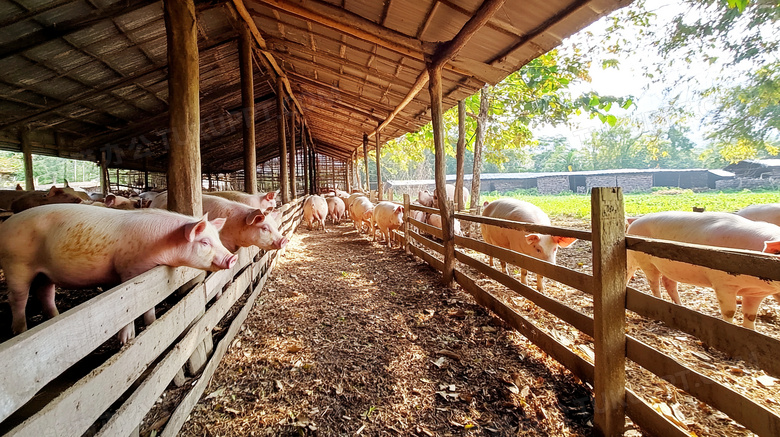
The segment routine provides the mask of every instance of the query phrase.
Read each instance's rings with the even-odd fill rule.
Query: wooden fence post
[[[296,166],[297,165],[296,146],[295,142],[296,116],[295,117],[296,110],[294,105],[290,105],[290,124],[289,128],[290,132],[289,136],[290,138],[290,161],[289,165],[290,187],[290,197],[292,201],[297,198]]]
[[[366,193],[370,192],[371,188],[370,186],[370,182],[368,162],[369,162],[368,155],[368,136],[364,132],[363,139],[363,149],[365,169],[365,179]]]
[[[410,206],[410,195],[407,193],[403,193],[403,202],[404,210],[403,221],[404,243],[403,241],[404,248],[407,254],[410,254],[409,243],[409,228]]]
[[[277,121],[278,139],[280,150],[279,167],[280,165],[280,186],[282,202],[285,204],[290,202],[289,191],[289,183],[287,146],[285,128],[284,105],[284,84],[283,79],[280,75],[277,79]]]
[[[257,182],[255,128],[255,113],[253,71],[252,37],[248,25],[243,22],[238,23],[240,36],[239,43],[239,61],[241,81],[243,122],[242,131],[244,154],[244,192],[251,194],[257,193]]]
[[[625,419],[625,364],[626,348],[625,325],[626,290],[626,258],[625,221],[622,191],[619,187],[594,187],[591,192],[594,311],[594,336],[595,356],[594,395],[595,399],[594,416],[595,434],[603,436],[617,436],[623,434]]]
[[[30,131],[27,129],[23,129],[21,135],[20,139],[23,156],[25,180],[25,190],[30,191],[35,190],[32,156],[31,150]]]

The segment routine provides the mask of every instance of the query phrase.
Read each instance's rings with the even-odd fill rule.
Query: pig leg
[[[662,276],[661,280],[663,285],[667,292],[667,293],[675,304],[681,305],[681,302],[678,291],[678,282],[672,280],[665,276]]]
[[[523,268],[521,268],[521,283],[527,285],[527,277],[528,273],[527,269]],[[504,264],[503,262],[502,264]]]
[[[726,322],[732,323],[736,308],[736,295],[738,290],[734,287],[728,287],[722,288],[714,287],[714,289],[719,305],[722,317]]]
[[[748,329],[755,330],[755,322],[759,306],[765,297],[749,296],[742,296],[742,304],[743,322],[742,326]]]
[[[661,295],[660,284],[662,275],[659,270],[652,265],[643,265],[642,268],[648,281],[653,295],[658,298],[662,298]]]
[[[327,232],[326,228],[325,227],[325,221],[324,217],[320,219],[320,223],[321,229],[326,232]]]
[[[42,274],[35,277],[31,285],[31,290],[41,304],[43,311],[43,316],[49,319],[59,315],[55,302],[55,285],[49,278]]]
[[[134,322],[131,322],[120,330],[117,336],[121,344],[125,344],[132,339],[135,338],[135,331]]]
[[[5,272],[8,291],[8,299],[12,314],[12,328],[14,335],[22,333],[27,330],[25,311],[30,288],[35,275],[25,274],[22,272],[17,272],[10,268],[5,268]]]
[[[537,275],[537,289],[539,292],[543,292],[545,287],[544,286],[544,278],[542,275],[538,274]]]

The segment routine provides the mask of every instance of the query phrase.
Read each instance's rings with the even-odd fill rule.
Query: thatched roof
[[[430,104],[425,82],[425,58],[437,50],[436,42],[451,40],[482,4],[481,0],[238,0],[196,2],[200,53],[201,147],[204,172],[228,172],[242,169],[241,106],[237,27],[249,20],[256,26],[255,87],[258,163],[278,156],[276,78],[282,74],[295,99],[289,103],[302,109],[308,132],[318,153],[346,160],[361,144],[364,133],[372,134],[382,123],[381,142],[415,130],[430,121]],[[0,0],[0,149],[19,151],[22,135],[29,135],[33,153],[94,160],[104,151],[112,167],[160,170],[167,169],[166,145],[168,84],[165,26],[161,1],[95,0]],[[508,0],[444,68],[443,83],[445,109],[480,89],[486,83],[494,84],[604,14],[629,3],[622,0]]]

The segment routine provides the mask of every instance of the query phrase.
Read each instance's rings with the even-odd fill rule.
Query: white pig
[[[446,184],[445,187],[448,201],[452,201],[456,203],[455,190],[455,184]],[[462,187],[461,198],[464,210],[470,194],[466,187]],[[432,197],[433,197],[431,206],[438,207],[438,196],[435,190],[432,193]]]
[[[441,215],[437,214],[430,214],[427,218],[427,223],[437,228],[442,229]],[[454,231],[454,235],[461,235],[461,227],[458,219],[454,219],[453,223]]]
[[[555,264],[558,247],[567,247],[575,242],[576,238],[545,235],[481,224],[481,231],[485,242]],[[548,216],[538,207],[530,203],[511,198],[504,198],[493,201],[483,209],[483,216],[549,226],[551,223]],[[537,290],[544,291],[544,278],[537,273]],[[521,283],[526,284],[527,270],[521,266]],[[502,269],[506,273],[506,263],[501,261]],[[490,265],[493,266],[493,258],[490,256]]]
[[[392,247],[390,235],[391,231],[398,229],[403,225],[403,216],[404,210],[403,206],[387,201],[382,201],[377,204],[374,209],[371,221],[371,228],[373,229],[375,223],[387,244],[389,248]],[[376,237],[376,235],[374,231],[374,241]]]
[[[270,192],[266,193],[250,194],[238,191],[222,191],[208,192],[204,191],[203,195],[215,196],[242,203],[265,212],[269,210],[273,210],[277,204],[278,192]]]
[[[256,209],[245,204],[214,196],[202,196],[203,212],[215,217],[225,217],[226,221],[220,233],[220,238],[223,244],[229,251],[234,252],[241,247],[248,247],[254,245],[264,250],[282,249],[289,241],[278,232],[279,220],[279,213],[273,211],[264,213],[261,209]],[[152,202],[154,208],[167,208],[167,192],[162,192]]]
[[[774,224],[780,226],[780,203],[770,203],[768,204],[757,204],[746,207],[736,212],[737,215],[741,216],[754,221],[762,221]]]
[[[357,193],[353,193],[346,199],[345,204],[345,206],[348,212],[349,212],[353,202],[358,198],[361,197],[366,197],[366,195],[360,192],[355,192]]]
[[[657,239],[712,246],[759,251],[774,254],[780,253],[780,227],[769,223],[752,221],[743,217],[726,213],[662,212],[645,215],[635,220],[628,227],[628,234]],[[780,282],[767,280],[745,275],[734,275],[721,271],[655,257],[640,252],[628,251],[628,261],[627,282],[639,267],[644,271],[654,295],[660,297],[660,283],[662,279],[667,292],[675,303],[680,303],[677,287],[679,282],[713,288],[717,297],[723,319],[732,323],[736,308],[736,295],[742,295],[743,326],[755,330],[755,320],[758,308],[765,297],[780,292]]]
[[[326,198],[328,209],[328,215],[331,219],[333,224],[339,224],[341,220],[344,216],[346,211],[346,207],[344,201],[341,197],[334,197],[336,196]]]
[[[209,222],[206,215],[201,219],[160,210],[127,211],[78,205],[59,204],[39,206],[14,215],[0,226],[0,265],[5,273],[13,319],[12,326],[15,335],[27,330],[25,308],[31,287],[43,305],[44,316],[51,317],[59,315],[55,303],[55,285],[65,288],[79,288],[118,284],[126,281],[158,265],[184,266],[213,271],[232,267],[238,259],[221,244],[218,233],[226,219],[219,218]],[[122,329],[118,338],[124,343],[133,336],[133,323]],[[154,308],[143,317],[148,322],[154,321]]]
[[[316,195],[312,195],[305,200],[303,208],[303,217],[307,224],[307,229],[312,230],[313,223],[318,224],[321,228],[321,230],[325,231],[325,220],[328,215],[329,210],[327,201],[322,196]]]
[[[362,232],[364,223],[367,227],[367,233],[373,230],[371,220],[373,213],[374,206],[366,196],[354,198],[350,208],[350,216],[354,224],[355,228],[358,232]]]

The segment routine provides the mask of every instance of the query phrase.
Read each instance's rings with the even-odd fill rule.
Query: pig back
[[[333,214],[339,216],[343,215],[345,211],[345,204],[343,199],[339,197],[330,197],[326,198],[327,205],[329,214]]]
[[[768,204],[761,204],[751,205],[736,212],[736,215],[755,221],[761,221],[770,223],[780,226],[780,203],[772,203]]]
[[[384,228],[391,227],[397,228],[403,224],[403,206],[387,201],[383,201],[374,206],[373,219],[379,226]]]

